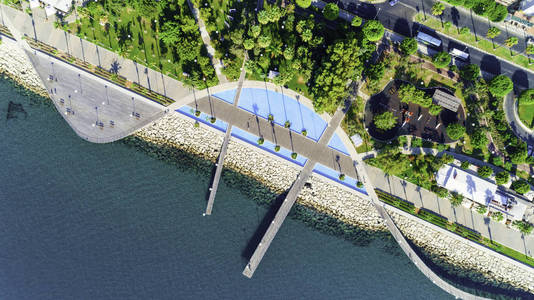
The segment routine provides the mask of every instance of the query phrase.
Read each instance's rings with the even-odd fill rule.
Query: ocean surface
[[[408,260],[392,239],[377,238],[368,245],[358,246],[340,238],[319,232],[297,220],[287,219],[252,279],[247,279],[241,273],[248,259],[241,255],[268,210],[247,198],[239,189],[221,181],[212,216],[203,217],[210,173],[182,169],[151,157],[121,142],[101,145],[88,143],[78,138],[55,109],[33,96],[28,96],[10,82],[2,79],[0,87],[0,299],[319,299],[448,299],[452,298],[425,278]],[[22,105],[24,111],[8,114],[9,102]]]

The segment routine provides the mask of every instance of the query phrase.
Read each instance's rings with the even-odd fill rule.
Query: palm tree
[[[488,38],[492,39],[492,41],[492,43],[494,38],[495,38],[501,34],[501,30],[495,27],[490,27],[486,35]],[[493,44],[494,50],[495,48],[495,44],[493,43]]]
[[[514,36],[511,36],[505,40],[505,45],[510,49],[510,53],[512,57],[513,55],[513,53],[511,48],[517,44],[518,42],[518,38]]]
[[[435,2],[431,9],[431,11],[432,15],[436,16],[440,16],[442,15],[445,8],[444,4],[440,2]]]

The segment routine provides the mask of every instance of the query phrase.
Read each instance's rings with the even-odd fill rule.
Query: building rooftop
[[[453,95],[450,94],[443,91],[439,89],[436,89],[433,95],[433,103],[455,112],[457,112],[459,107],[461,104],[461,100]]]
[[[480,204],[502,212],[508,219],[517,220],[521,220],[527,207],[527,203],[522,199],[518,198],[512,194],[500,189],[496,184],[479,177],[463,170],[450,165],[444,165],[436,174],[437,185],[445,188],[450,191],[455,192]]]

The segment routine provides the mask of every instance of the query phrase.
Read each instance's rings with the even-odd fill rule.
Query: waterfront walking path
[[[225,136],[222,144],[217,163],[216,167],[216,171],[209,191],[210,191],[207,205],[205,215],[211,215],[216,194],[221,175],[224,163],[224,159],[226,154],[232,130],[232,124],[228,124]],[[244,63],[243,63],[237,87],[233,105],[237,108],[246,73],[244,67]],[[244,62],[247,60],[245,58]]]
[[[312,173],[317,161],[309,158],[304,167],[299,174],[296,180],[291,187],[275,216],[253,254],[250,259],[243,272],[244,276],[251,278],[258,266],[285,219],[296,201],[298,195]],[[326,129],[317,143],[319,145],[326,146],[343,120],[346,110],[338,109],[329,123]]]

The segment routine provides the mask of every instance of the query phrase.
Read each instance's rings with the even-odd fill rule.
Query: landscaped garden
[[[465,119],[463,108],[460,104],[457,112],[451,111],[433,103],[432,95],[436,88],[422,90],[417,88],[409,83],[399,80],[394,80],[389,83],[381,93],[375,95],[368,100],[365,112],[365,123],[370,135],[377,139],[382,141],[391,139],[399,135],[411,135],[441,143],[451,143],[453,140],[446,133],[446,129],[449,124],[463,123]],[[384,120],[385,117],[390,120]]]
[[[147,1],[129,1],[108,0],[104,1],[89,1],[85,7],[79,8],[74,12],[77,21],[70,24],[64,25],[66,29],[83,38],[109,49],[137,62],[196,87],[211,86],[216,85],[218,81],[201,39],[198,27],[185,0],[175,2],[163,0],[157,2]]]

